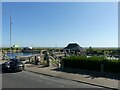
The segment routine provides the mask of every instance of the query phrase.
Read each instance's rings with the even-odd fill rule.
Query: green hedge
[[[64,67],[68,67],[72,68],[83,69],[88,70],[101,71],[101,64],[105,65],[104,66],[104,70],[105,72],[116,73],[120,73],[120,60],[109,60],[104,57],[101,57],[95,56],[87,58],[86,56],[69,56],[71,57],[67,57],[63,59]]]

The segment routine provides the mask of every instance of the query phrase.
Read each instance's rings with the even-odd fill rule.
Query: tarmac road
[[[90,85],[77,82],[69,80],[62,79],[54,77],[47,76],[39,74],[31,73],[33,72],[21,71],[23,72],[9,73],[3,73],[2,76],[2,88],[102,88],[100,87]]]

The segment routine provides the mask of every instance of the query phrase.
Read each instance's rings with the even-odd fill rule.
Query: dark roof
[[[76,43],[69,43],[71,44],[67,44],[69,45],[63,49],[67,50],[71,50],[78,51],[82,51],[83,52],[85,50]]]
[[[32,49],[28,47],[25,47],[22,49],[27,50],[32,50]]]

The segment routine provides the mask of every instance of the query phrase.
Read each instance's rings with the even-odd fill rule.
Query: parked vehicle
[[[24,70],[24,65],[20,60],[15,58],[16,59],[10,59],[10,61],[8,61],[2,64],[2,70],[3,72],[10,71],[20,71]]]

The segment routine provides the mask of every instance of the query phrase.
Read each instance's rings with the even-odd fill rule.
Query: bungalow
[[[68,53],[77,54],[78,52],[81,56],[81,54],[85,54],[85,50],[76,43],[71,43],[67,45],[68,46],[63,49],[63,50],[67,52]]]
[[[29,53],[30,51],[30,53],[33,52],[33,48],[31,47],[24,47],[22,51],[23,52]]]

